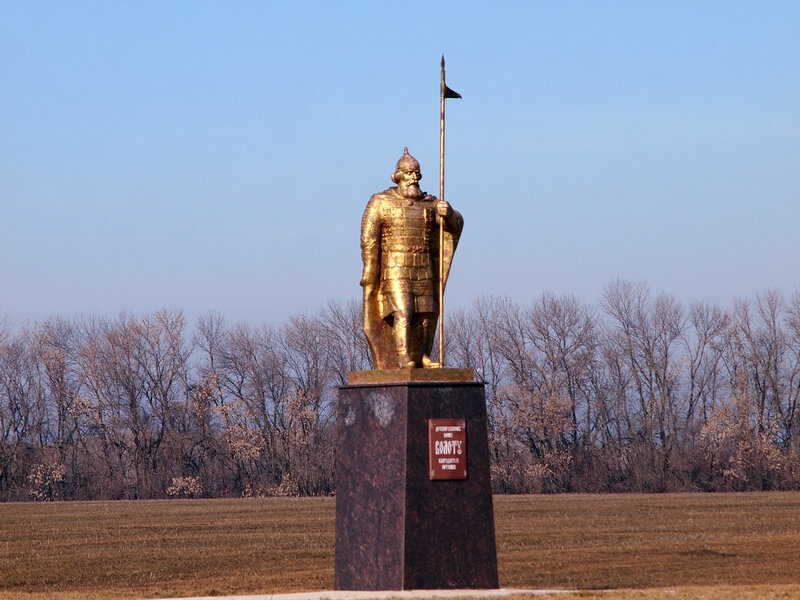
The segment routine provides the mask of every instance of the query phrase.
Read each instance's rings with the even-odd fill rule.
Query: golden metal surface
[[[375,384],[429,382],[462,383],[474,382],[474,369],[453,369],[449,368],[423,369],[409,367],[401,369],[389,369],[381,370],[377,369],[364,371],[353,371],[348,374],[348,385],[364,385]]]
[[[421,191],[418,183],[421,178],[420,166],[406,148],[391,178],[397,185],[371,196],[362,217],[361,238],[363,269],[361,282],[364,296],[364,329],[376,369],[419,368],[440,367],[430,357],[436,330],[438,305],[437,288],[446,284],[453,256],[463,227],[463,217],[447,203]],[[438,231],[440,219],[443,224],[441,272],[440,276],[440,244]]]

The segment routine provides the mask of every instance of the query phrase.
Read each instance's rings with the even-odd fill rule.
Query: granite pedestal
[[[483,384],[466,381],[451,369],[438,370],[454,381],[413,381],[415,374],[425,370],[396,371],[393,376],[351,376],[350,385],[339,387],[336,486],[335,590],[391,590],[461,588],[498,588],[498,581],[493,512],[490,483],[486,409]],[[467,479],[431,480],[428,438],[429,419],[465,419]],[[376,379],[384,383],[357,383]]]

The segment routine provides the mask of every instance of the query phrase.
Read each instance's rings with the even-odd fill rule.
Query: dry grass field
[[[4,600],[70,600],[287,592],[332,589],[333,579],[334,498],[268,499],[0,504],[0,597]],[[579,589],[586,590],[572,597],[611,600],[800,598],[800,492],[732,494],[584,495],[495,497],[500,582],[502,587]]]

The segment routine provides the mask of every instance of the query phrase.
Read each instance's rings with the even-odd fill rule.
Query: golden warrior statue
[[[444,219],[443,266],[443,283],[446,283],[453,255],[463,227],[463,219],[460,213],[452,209],[448,203],[422,192],[418,184],[421,175],[419,162],[406,149],[397,164],[392,180],[397,185],[371,196],[364,212],[361,229],[361,245],[363,265],[362,285],[364,294],[364,329],[371,351],[375,368],[384,369],[419,367],[439,367],[430,357],[437,325],[439,273],[439,219]]]

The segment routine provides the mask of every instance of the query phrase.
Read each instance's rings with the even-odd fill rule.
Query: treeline
[[[800,291],[788,300],[773,290],[725,309],[702,302],[685,307],[670,295],[652,296],[647,286],[620,280],[606,286],[599,307],[589,306],[568,295],[544,294],[525,306],[502,297],[479,298],[471,308],[448,314],[445,342],[449,366],[471,367],[486,385],[494,490],[500,493],[800,489]],[[314,315],[298,314],[279,327],[228,324],[220,314],[205,315],[190,328],[180,312],[163,311],[143,316],[60,318],[16,328],[0,325],[0,500],[100,499],[334,494],[336,387],[346,383],[348,372],[372,366],[361,326],[360,302],[332,303]]]

